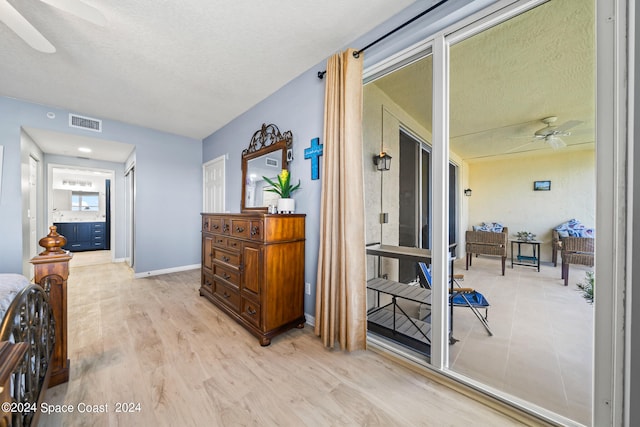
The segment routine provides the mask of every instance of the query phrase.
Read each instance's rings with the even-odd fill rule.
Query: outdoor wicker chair
[[[552,261],[555,268],[557,265],[557,261],[558,255],[562,250],[562,239],[561,239],[558,231],[554,229],[553,231],[552,229]]]
[[[572,264],[583,265],[593,267],[594,265],[594,248],[595,239],[588,237],[566,237],[562,239],[562,250],[561,254],[562,258],[562,274],[561,278],[564,279],[564,285],[568,287],[569,265]]]
[[[468,270],[472,263],[472,254],[492,255],[501,257],[502,269],[502,275],[505,276],[505,269],[507,254],[508,228],[504,227],[502,232],[478,231],[466,231],[466,269]]]

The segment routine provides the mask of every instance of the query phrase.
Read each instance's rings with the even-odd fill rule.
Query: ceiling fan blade
[[[56,48],[11,5],[6,1],[0,1],[0,21],[3,22],[21,38],[34,49],[44,53],[56,53]]]
[[[557,133],[561,133],[567,131],[567,130],[579,125],[583,123],[582,121],[574,120],[570,120],[557,127],[552,130]]]
[[[97,9],[81,1],[75,0],[39,0],[42,2],[74,15],[77,17],[102,27],[106,26],[107,21],[103,14]]]
[[[551,147],[551,148],[555,150],[566,147],[566,143],[560,138],[556,136],[550,136],[545,139],[545,140]]]

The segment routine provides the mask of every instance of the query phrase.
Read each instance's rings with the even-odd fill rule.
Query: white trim
[[[516,16],[525,13],[531,9],[550,0],[524,0],[520,1],[514,0],[502,0],[458,22],[445,30],[447,41],[452,45],[471,37],[499,24],[511,19]]]
[[[314,327],[315,325],[315,317],[307,313],[305,313],[305,317],[306,321],[305,323],[309,325]]]
[[[628,50],[628,68],[627,72],[628,78],[628,115],[629,125],[627,139],[627,237],[626,280],[630,285],[626,287],[625,324],[626,333],[624,343],[625,350],[624,355],[624,371],[629,379],[632,371],[632,363],[633,337],[639,334],[633,330],[633,285],[633,265],[634,225],[634,161],[635,157],[634,140],[634,135],[637,130],[635,119],[636,110],[635,101],[636,84],[635,80],[636,72],[635,65],[637,60],[636,53],[636,8],[635,1],[628,1],[628,26],[627,30]],[[625,426],[630,427],[635,420],[632,420],[631,381],[624,380],[624,408],[623,417]],[[638,365],[637,361],[633,364]]]
[[[429,38],[425,40],[415,44],[389,57],[378,63],[366,68],[363,72],[363,84],[369,83],[391,72],[408,65],[423,58],[431,53],[433,38]]]
[[[449,48],[444,36],[440,35],[433,41],[433,76],[432,83],[433,87],[432,114],[432,166],[432,228],[432,279],[434,283],[448,283],[448,246],[449,170],[449,129],[448,125],[449,117]],[[432,331],[431,363],[435,368],[444,369],[448,368],[449,358],[449,316],[447,316],[448,298],[448,288],[436,286],[432,290]]]
[[[595,288],[594,391],[594,412],[593,425],[623,425],[624,379],[624,305],[626,248],[625,155],[625,140],[627,136],[627,99],[626,74],[628,70],[626,52],[626,0],[596,0],[596,7],[596,108],[596,166],[597,176],[596,228],[599,237],[596,241],[596,283],[607,284]]]
[[[134,274],[134,278],[141,278],[160,275],[177,272],[192,270],[201,268],[201,264],[194,264],[190,265],[182,266],[170,268],[136,273]]]

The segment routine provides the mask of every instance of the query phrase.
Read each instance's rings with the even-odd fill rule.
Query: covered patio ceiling
[[[581,122],[569,130],[570,135],[560,137],[567,146],[561,150],[595,149],[595,3],[591,0],[573,1],[550,1],[510,20],[451,46],[450,85],[450,149],[465,161],[478,161],[498,156],[546,153],[554,149],[543,139],[534,137],[535,132],[545,127],[542,119],[550,116],[557,117],[556,126],[572,120]],[[383,91],[426,129],[432,130],[432,70],[431,55],[370,83]]]

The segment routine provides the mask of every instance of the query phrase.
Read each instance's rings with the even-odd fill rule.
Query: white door
[[[203,165],[203,180],[204,196],[203,211],[211,213],[216,212],[225,212],[225,156],[221,156],[209,162],[208,162]]]
[[[30,156],[29,159],[29,208],[28,212],[29,228],[29,260],[38,254],[38,249],[37,220],[38,209],[37,211],[38,177],[38,161]]]
[[[125,256],[127,264],[132,268],[134,267],[135,239],[135,167],[133,166],[125,172],[125,214],[126,218],[125,223],[126,247]]]

